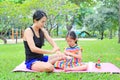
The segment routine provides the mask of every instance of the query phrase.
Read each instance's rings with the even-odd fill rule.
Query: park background
[[[103,62],[110,62],[114,64],[118,67],[120,68],[120,23],[120,1],[118,0],[0,0],[0,57],[1,55],[0,62],[0,80],[48,80],[46,79],[52,80],[56,79],[57,80],[89,80],[119,80],[120,76],[119,74],[99,73],[68,73],[70,74],[62,73],[28,73],[24,72],[18,73],[13,73],[12,70],[14,68],[24,60],[24,47],[21,39],[22,39],[25,28],[30,27],[32,24],[32,15],[34,11],[39,9],[44,11],[47,13],[48,19],[46,24],[45,27],[49,33],[53,38],[58,38],[58,39],[62,38],[62,40],[57,40],[56,42],[60,47],[62,51],[66,44],[64,37],[65,38],[66,33],[71,30],[75,31],[79,39],[78,44],[82,46],[83,50],[83,61],[86,62],[93,61],[91,62],[96,62],[98,58],[101,58],[102,63]],[[43,48],[47,49],[51,49],[51,47],[46,41],[45,45]],[[9,41],[13,42],[11,43],[17,43],[15,44],[10,44]],[[21,40],[19,43],[17,41]]]

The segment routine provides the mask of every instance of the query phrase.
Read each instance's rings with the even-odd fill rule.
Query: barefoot
[[[67,72],[68,71],[67,68],[64,68],[64,72]]]

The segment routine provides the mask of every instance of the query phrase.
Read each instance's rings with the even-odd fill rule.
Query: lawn
[[[25,60],[24,49],[24,47],[22,43],[17,43],[19,44],[4,44],[6,45],[0,44],[0,80],[119,80],[120,78],[120,74],[101,73],[61,73],[44,73],[46,72],[39,73],[21,72],[12,72],[13,69],[19,64],[23,61]],[[83,48],[83,52],[82,54],[83,58],[83,62],[88,62],[93,61],[91,62],[96,62],[99,57],[101,60],[101,62],[110,62],[114,64],[118,67],[120,68],[120,44],[117,43],[117,39],[113,39],[109,40],[108,39],[104,39],[104,40],[85,41],[80,40],[78,43]],[[56,41],[56,42],[63,52],[64,47],[66,47],[66,42],[64,41]],[[51,49],[51,46],[46,42],[44,47],[42,48],[47,49]]]
[[[0,38],[0,44],[3,44],[4,43]]]

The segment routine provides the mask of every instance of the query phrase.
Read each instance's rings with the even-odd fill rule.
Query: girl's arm
[[[36,46],[35,45],[33,38],[33,34],[30,28],[27,28],[24,33],[23,41],[24,40],[25,42],[26,40],[31,51],[39,54],[50,54],[55,52],[57,50],[55,49],[51,50],[47,50],[41,49]]]
[[[81,49],[80,51],[79,49],[78,54],[74,54],[70,52],[65,51],[65,54],[79,59],[82,59]]]

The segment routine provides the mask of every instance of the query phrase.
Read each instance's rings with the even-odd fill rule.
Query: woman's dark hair
[[[33,23],[35,19],[37,21],[38,21],[45,16],[47,19],[47,17],[46,13],[40,10],[36,10],[36,11],[33,15]]]
[[[69,37],[74,40],[76,40],[75,44],[76,43],[77,45],[77,39],[76,41],[77,37],[77,36],[75,32],[73,31],[69,31],[67,34],[66,38]]]

